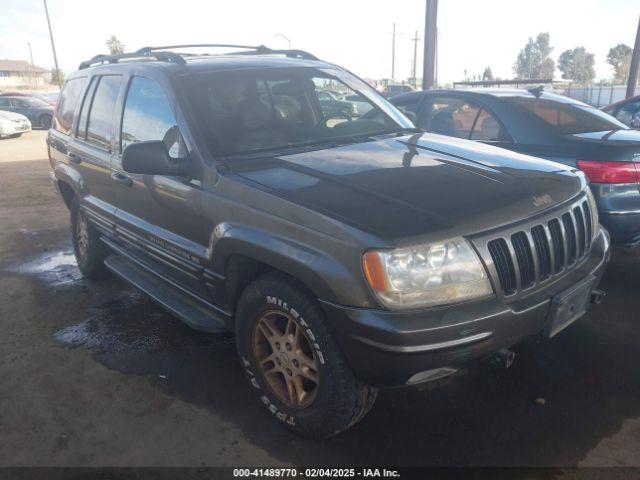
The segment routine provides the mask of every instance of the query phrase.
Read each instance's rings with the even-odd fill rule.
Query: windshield
[[[547,124],[553,127],[560,134],[575,134],[623,129],[628,129],[627,126],[608,114],[585,104],[539,98],[517,97],[503,97],[506,102],[520,105],[533,113]]]
[[[188,100],[211,151],[214,156],[228,156],[335,142],[356,142],[373,135],[397,133],[413,127],[410,121],[366,84],[346,72],[333,69],[293,68],[276,68],[223,72],[215,72],[191,76],[184,79]],[[339,93],[354,100],[338,100],[335,92]],[[363,114],[374,110],[379,114],[362,118]]]
[[[19,101],[26,105],[33,107],[47,107],[50,105],[49,104],[37,98],[33,97],[23,97],[25,98],[20,98]]]

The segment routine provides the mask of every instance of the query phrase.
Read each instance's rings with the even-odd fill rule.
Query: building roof
[[[19,72],[25,72],[44,73],[50,70],[41,67],[35,66],[30,65],[27,61],[19,60],[0,60],[0,71]]]

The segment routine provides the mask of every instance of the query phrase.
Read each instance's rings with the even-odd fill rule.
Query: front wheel
[[[351,371],[330,332],[320,308],[313,297],[292,279],[282,274],[272,273],[260,278],[248,286],[241,296],[236,314],[236,338],[241,361],[250,382],[267,410],[290,429],[303,436],[320,439],[334,435],[348,428],[362,419],[371,408],[378,392],[359,381]]]

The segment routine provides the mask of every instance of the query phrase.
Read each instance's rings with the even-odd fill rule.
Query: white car
[[[0,138],[13,137],[17,137],[24,133],[31,131],[31,123],[27,117],[17,113],[0,110]]]

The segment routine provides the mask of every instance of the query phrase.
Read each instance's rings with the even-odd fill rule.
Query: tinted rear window
[[[103,76],[100,80],[93,98],[89,115],[87,130],[87,140],[103,148],[108,149],[110,145],[111,135],[111,126],[117,98],[122,80],[122,76]]]
[[[504,99],[507,103],[518,104],[534,114],[561,134],[574,134],[621,129],[627,129],[628,127],[606,113],[589,106],[577,103],[568,103],[540,98],[514,97],[505,97]]]
[[[72,126],[74,113],[78,104],[82,97],[87,81],[86,77],[72,79],[67,81],[60,95],[53,124],[53,128],[63,133],[68,134]]]

